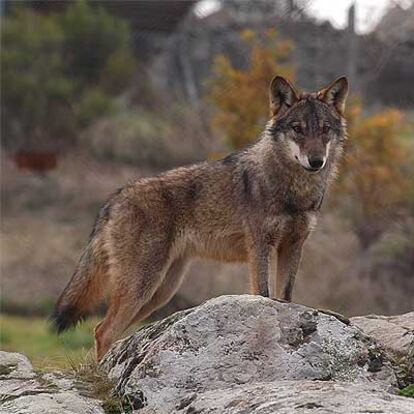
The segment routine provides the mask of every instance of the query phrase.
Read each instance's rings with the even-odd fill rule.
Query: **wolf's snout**
[[[322,168],[324,164],[324,159],[318,156],[316,157],[308,157],[308,161],[310,166],[313,170],[318,170]]]

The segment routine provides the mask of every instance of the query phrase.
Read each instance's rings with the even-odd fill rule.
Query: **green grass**
[[[75,329],[58,336],[51,332],[46,318],[36,317],[32,318],[21,316],[0,315],[0,350],[23,353],[29,358],[36,370],[47,371],[58,369],[66,371],[83,384],[80,394],[101,400],[106,413],[111,414],[129,413],[133,411],[134,403],[128,396],[120,397],[114,392],[114,385],[96,362],[93,348],[94,344],[93,329],[97,322],[96,318],[89,319]],[[132,333],[137,327],[131,327],[127,332]]]
[[[398,393],[399,395],[411,398],[414,398],[414,384],[412,384],[400,390],[399,391]]]
[[[93,336],[93,329],[97,321],[96,319],[90,319],[80,325],[76,329],[66,332],[59,336],[50,331],[47,319],[38,317],[32,318],[18,316],[0,315],[0,349],[6,351],[19,352],[25,354],[32,362],[35,368],[45,370],[59,368],[69,369],[83,361],[89,354],[93,354],[94,339]]]

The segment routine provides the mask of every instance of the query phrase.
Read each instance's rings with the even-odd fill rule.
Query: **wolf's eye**
[[[294,124],[293,126],[292,124],[292,128],[296,133],[300,134],[302,133],[302,129],[300,125],[298,124]]]
[[[332,127],[328,124],[324,124],[322,130],[323,134],[328,134],[332,129]]]

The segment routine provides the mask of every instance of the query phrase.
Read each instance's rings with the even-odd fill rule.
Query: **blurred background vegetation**
[[[389,314],[406,312],[414,308],[414,68],[414,7],[411,1],[389,1],[377,22],[361,33],[355,25],[355,7],[348,11],[348,23],[341,29],[317,17],[317,0],[260,0],[249,2],[236,0],[168,1],[77,1],[0,1],[1,10],[2,262],[2,314],[0,335],[1,349],[21,351],[34,358],[37,366],[61,366],[80,357],[93,345],[91,322],[59,339],[48,334],[45,317],[71,274],[100,206],[109,194],[129,180],[207,158],[213,159],[255,141],[268,116],[268,84],[275,73],[288,77],[300,87],[311,90],[319,89],[341,74],[349,75],[353,91],[347,109],[349,139],[339,176],[324,207],[319,226],[307,244],[294,298],[298,303],[327,308],[350,315],[372,313]],[[197,262],[191,267],[188,278],[175,298],[159,315],[196,304],[214,295],[247,292],[247,272],[244,266]]]

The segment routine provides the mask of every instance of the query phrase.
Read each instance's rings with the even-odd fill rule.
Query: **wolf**
[[[99,211],[89,242],[82,254],[72,277],[58,300],[51,319],[57,332],[61,332],[76,324],[108,297],[108,307],[104,319],[95,327],[96,359],[101,360],[112,344],[131,324],[141,321],[170,300],[180,286],[191,258],[198,257],[227,262],[248,262],[251,284],[251,293],[291,301],[295,278],[300,262],[303,244],[314,227],[329,183],[334,179],[346,137],[345,104],[348,92],[348,80],[342,76],[325,88],[313,93],[299,93],[289,81],[277,75],[270,84],[270,118],[258,140],[249,147],[234,152],[220,160],[202,162],[191,166],[177,168],[154,177],[140,179],[123,187],[110,197]],[[272,262],[277,271],[270,275],[269,267]],[[271,275],[274,288],[269,293],[269,279]]]

